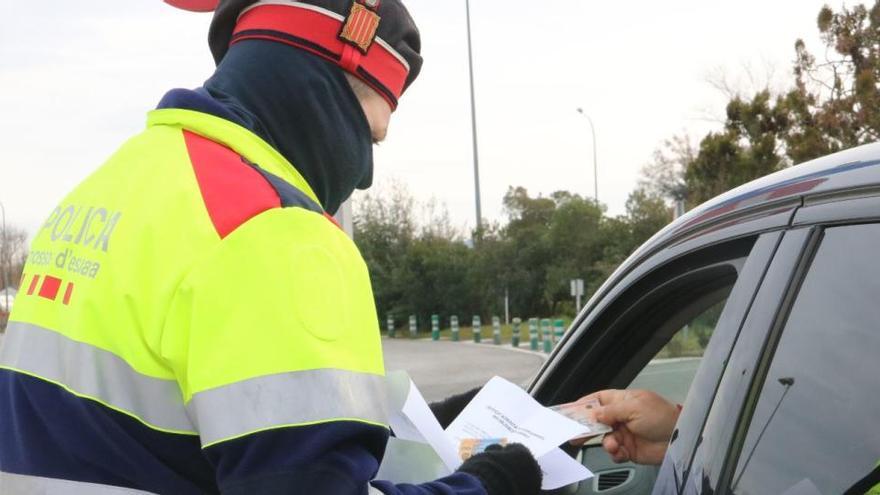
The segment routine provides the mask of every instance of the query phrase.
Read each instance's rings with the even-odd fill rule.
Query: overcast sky
[[[687,0],[597,2],[578,0],[471,0],[483,209],[484,218],[501,218],[501,199],[509,186],[526,186],[530,192],[547,194],[560,189],[593,195],[592,144],[587,121],[575,109],[583,106],[597,127],[600,199],[613,214],[622,212],[627,195],[636,185],[640,170],[663,140],[682,131],[698,137],[721,125],[711,119],[723,116],[725,97],[705,81],[719,71],[747,90],[750,71],[759,83],[789,81],[794,41],[802,36],[813,49],[818,45],[815,22],[822,0],[739,1]],[[144,128],[145,114],[170,87],[198,87],[214,67],[205,42],[209,15],[178,11],[157,0],[89,0],[40,2],[0,0],[4,26],[0,33],[0,129],[4,159],[0,160],[0,200],[6,207],[7,221],[33,232],[66,192],[103,162],[128,137]],[[379,190],[398,179],[419,199],[435,198],[446,204],[456,225],[467,229],[475,224],[464,0],[409,0],[407,4],[422,31],[424,72],[403,99],[393,119],[388,140],[376,152],[376,183]]]

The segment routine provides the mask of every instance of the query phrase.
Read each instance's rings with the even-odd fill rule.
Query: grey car
[[[658,493],[717,494],[810,494],[865,493],[880,481],[880,210],[880,143],[849,150],[793,167],[732,190],[681,217],[639,248],[609,279],[586,305],[529,389],[544,404],[564,403],[603,388],[650,388],[684,405],[662,466],[614,465],[597,443],[587,445],[576,455],[598,476],[558,491],[569,495]]]

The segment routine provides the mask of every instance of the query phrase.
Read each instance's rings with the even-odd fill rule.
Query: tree
[[[501,227],[495,223],[484,223],[480,238],[471,251],[471,264],[467,274],[467,281],[470,293],[470,314],[478,314],[485,317],[500,313],[503,309],[502,302],[506,294],[511,298],[511,308],[517,309],[526,307],[531,289],[535,274],[540,268],[534,269],[530,266],[522,264],[521,252],[530,252],[534,244],[518,245],[503,236]]]
[[[656,193],[649,192],[643,189],[638,189],[630,194],[626,204],[626,214],[614,218],[604,217],[600,229],[600,235],[603,241],[602,252],[593,266],[594,276],[588,283],[588,292],[592,293],[611,275],[616,268],[632,254],[635,250],[672,220],[672,211],[662,196]]]
[[[604,242],[600,258],[592,267],[597,276],[590,280],[585,280],[585,289],[588,295],[594,293],[599,287],[633,251],[636,247],[632,241],[630,226],[626,215],[614,217],[603,217],[600,227],[600,235]]]
[[[654,151],[652,161],[641,169],[642,178],[639,182],[638,188],[649,194],[666,199],[673,203],[687,200],[687,185],[685,175],[688,166],[696,159],[697,151],[688,135],[684,133],[665,140],[661,147]]]
[[[497,254],[480,253],[479,257],[483,264],[491,260],[498,271],[496,277],[501,284],[505,285],[511,298],[512,306],[521,312],[536,314],[551,314],[545,291],[547,273],[553,254],[547,234],[553,219],[557,203],[551,198],[530,196],[524,187],[510,187],[503,200],[504,210],[508,220],[507,224],[499,230],[497,242],[489,246],[477,246],[482,250],[493,246]]]
[[[835,11],[825,5],[818,14],[817,23],[826,54],[821,61],[811,53],[801,39],[795,42],[794,86],[775,95],[767,88],[757,91],[749,98],[731,89],[727,83],[716,84],[729,98],[723,130],[708,133],[700,142],[696,153],[674,138],[655,154],[654,160],[643,172],[643,189],[675,201],[686,195],[688,205],[692,207],[735,187],[788,166],[880,139],[880,1],[875,1],[873,6],[857,5]]]
[[[671,210],[660,196],[641,190],[636,190],[630,194],[626,204],[626,219],[629,226],[630,241],[633,250],[645,242],[669,223],[673,218]]]
[[[687,165],[685,176],[689,206],[695,206],[733,188],[783,168],[787,165],[783,151],[783,137],[788,128],[788,116],[777,99],[775,101],[768,90],[759,91],[750,101],[736,97],[728,103],[724,131],[710,133],[700,142],[698,154]]]
[[[27,236],[27,232],[22,229],[7,225],[5,232],[0,225],[0,288],[7,286],[16,287],[21,279],[23,269],[28,253]]]
[[[444,317],[461,312],[469,312],[480,309],[478,303],[473,299],[467,276],[472,262],[472,250],[462,242],[447,238],[431,236],[423,236],[414,240],[409,249],[399,261],[392,283],[398,290],[400,297],[396,302],[388,307],[388,311],[401,316],[411,314],[418,314],[419,320],[426,323],[431,314],[438,314]]]
[[[6,309],[6,293],[3,289],[17,287],[21,278],[28,251],[26,231],[7,225],[5,230],[0,225],[0,295],[3,299],[0,303],[0,307]],[[5,330],[8,317],[8,313],[0,309],[0,331]]]
[[[687,135],[675,136],[665,142],[654,154],[652,162],[643,168],[639,188],[650,196],[659,197],[674,203],[684,201],[690,207],[696,206],[730,189],[775,171],[788,165],[785,153],[784,139],[789,128],[790,117],[780,98],[774,98],[767,88],[747,99],[735,94],[727,105],[723,129],[706,135],[695,149]]]
[[[385,194],[367,194],[358,198],[355,204],[354,238],[369,268],[377,309],[382,320],[389,314],[399,319],[415,313],[421,323],[427,322],[431,314],[438,313],[444,317],[461,311],[466,312],[479,310],[482,299],[474,297],[475,293],[469,282],[469,274],[472,270],[474,251],[465,244],[459,231],[452,226],[447,210],[435,201],[417,202],[404,186],[395,182]]]
[[[795,43],[796,60],[794,69],[795,87],[784,96],[785,107],[791,121],[791,130],[786,137],[789,157],[797,163],[851,147],[875,141],[880,137],[880,33],[880,0],[870,8],[860,4],[837,12],[826,6],[821,9],[817,18],[817,25],[827,52],[821,61],[808,50],[802,39]]]
[[[451,225],[445,210],[432,203],[420,204],[400,186],[386,196],[368,195],[360,198],[355,208],[355,239],[371,272],[377,308],[382,317],[392,314],[399,320],[413,313],[426,323],[431,314],[468,316],[477,314],[486,318],[502,313],[504,297],[508,295],[512,312],[523,317],[567,314],[573,316],[574,306],[569,293],[569,280],[582,277],[591,293],[640,244],[668,222],[671,212],[661,196],[643,191],[634,192],[628,201],[626,215],[608,219],[603,208],[594,201],[566,191],[557,191],[548,196],[532,197],[524,187],[511,187],[503,199],[507,223],[486,223],[477,242],[470,246]],[[418,221],[413,211],[425,212]]]
[[[369,268],[376,303],[381,315],[389,311],[401,298],[405,288],[396,282],[398,276],[396,272],[400,269],[400,262],[410,249],[416,235],[416,222],[414,216],[414,200],[405,188],[399,184],[393,184],[387,195],[367,194],[358,198],[354,206],[354,238]]]
[[[547,232],[548,246],[552,254],[547,269],[544,297],[552,314],[569,313],[573,314],[575,308],[571,305],[570,280],[580,278],[585,280],[585,284],[588,288],[602,274],[596,271],[595,266],[602,256],[605,240],[601,235],[601,225],[604,211],[594,200],[565,192],[555,192],[552,197],[557,205]],[[563,303],[568,311],[562,311]]]

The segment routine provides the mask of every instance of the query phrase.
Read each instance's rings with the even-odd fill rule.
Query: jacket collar
[[[284,180],[304,193],[319,205],[322,205],[312,189],[303,177],[288,160],[264,140],[249,130],[228,120],[203,112],[177,108],[163,108],[148,112],[147,127],[163,125],[182,128],[226,146],[260,168]]]

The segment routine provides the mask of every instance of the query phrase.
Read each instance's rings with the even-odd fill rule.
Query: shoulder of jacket
[[[187,130],[183,130],[183,137],[189,157],[206,209],[219,236],[224,238],[250,219],[268,210],[276,208],[301,208],[323,215],[323,210],[304,193],[285,181],[267,172],[252,164],[236,152],[222,144]]]

